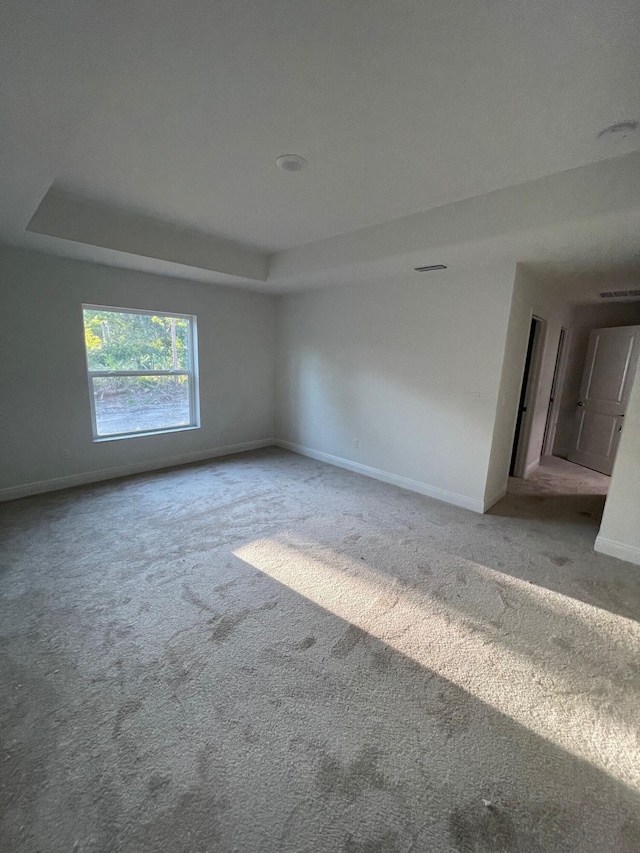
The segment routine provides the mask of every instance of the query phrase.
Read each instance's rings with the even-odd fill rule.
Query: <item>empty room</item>
[[[640,6],[630,0],[491,0],[139,0],[4,0],[0,19],[0,852],[17,853],[640,853],[640,368]]]

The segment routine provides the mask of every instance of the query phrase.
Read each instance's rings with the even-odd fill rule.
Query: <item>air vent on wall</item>
[[[629,290],[626,290],[602,292],[599,294],[602,299],[631,298],[640,298],[640,289],[633,289]]]
[[[430,265],[415,267],[415,271],[423,272],[439,270],[447,269],[447,266],[442,264],[436,264],[434,265]]]

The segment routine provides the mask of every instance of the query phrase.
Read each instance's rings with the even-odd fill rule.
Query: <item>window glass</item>
[[[85,332],[88,366],[90,370],[150,370],[189,369],[189,350],[188,341],[189,319],[184,317],[173,317],[165,315],[119,312],[96,309],[84,309]]]
[[[198,427],[198,393],[195,369],[195,317],[147,312],[137,312],[92,306],[83,306],[85,344],[90,388],[94,439],[131,436],[149,432]]]

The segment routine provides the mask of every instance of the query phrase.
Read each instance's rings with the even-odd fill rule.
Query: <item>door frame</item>
[[[567,365],[570,346],[570,330],[563,325],[560,330],[557,352],[551,389],[543,442],[541,451],[542,455],[553,455],[553,450],[557,429]]]
[[[526,463],[531,437],[533,421],[540,384],[542,366],[547,334],[547,323],[545,319],[532,312],[529,327],[529,334],[518,403],[518,413],[514,430],[509,476],[523,478],[527,476]],[[529,342],[531,342],[531,351],[529,351]]]

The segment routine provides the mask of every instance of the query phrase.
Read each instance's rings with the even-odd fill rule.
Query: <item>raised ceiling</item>
[[[0,133],[0,235],[4,240],[69,252],[68,239],[83,243],[82,256],[127,265],[123,254],[215,272],[214,280],[262,281],[287,262],[288,250],[449,205],[459,201],[640,150],[640,132],[598,139],[598,130],[619,120],[640,118],[640,6],[636,0],[536,0],[393,0],[136,0],[4,0],[0,22],[3,124]],[[26,226],[48,192],[48,211],[62,199],[106,214],[81,236],[65,230],[65,215],[50,214],[57,227]],[[169,226],[199,248],[190,259],[179,251],[169,258],[148,246],[162,243]],[[113,244],[114,216],[127,231],[127,217],[135,217],[143,235],[158,222],[158,238],[123,243]],[[298,153],[310,162],[305,171],[291,175],[275,167],[277,155]],[[241,258],[237,269],[216,260],[220,256]]]

